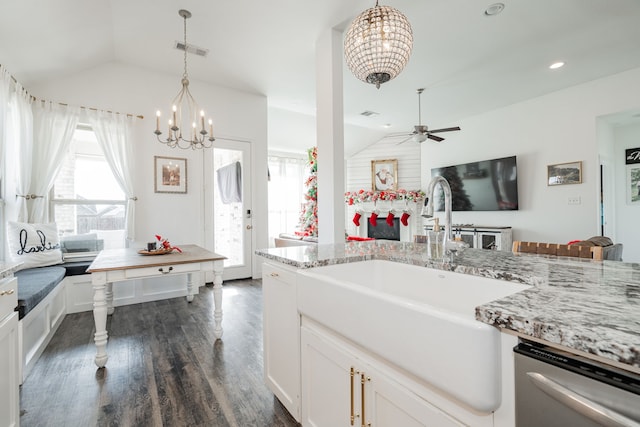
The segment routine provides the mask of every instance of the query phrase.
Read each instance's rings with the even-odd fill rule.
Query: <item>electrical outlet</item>
[[[569,197],[568,200],[568,204],[571,205],[579,205],[581,204],[581,200],[580,196],[575,196],[573,197]]]

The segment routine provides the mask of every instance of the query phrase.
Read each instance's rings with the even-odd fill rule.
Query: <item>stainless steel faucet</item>
[[[446,251],[451,252],[461,251],[470,246],[466,243],[461,241],[454,241],[453,238],[451,218],[452,208],[452,195],[450,186],[447,180],[438,174],[431,179],[426,192],[426,203],[421,213],[422,216],[426,218],[432,218],[434,214],[434,202],[433,202],[436,185],[439,183],[444,192],[445,204],[445,237],[444,246]]]

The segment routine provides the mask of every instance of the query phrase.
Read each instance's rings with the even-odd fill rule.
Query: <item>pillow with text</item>
[[[14,262],[23,262],[18,270],[35,267],[39,267],[59,264],[63,262],[62,255],[57,227],[56,223],[27,223],[13,222],[9,221],[7,224],[7,239],[9,254],[9,259]]]

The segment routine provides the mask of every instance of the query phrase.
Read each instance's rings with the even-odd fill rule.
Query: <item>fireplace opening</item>
[[[393,218],[393,226],[389,226],[386,221],[386,218],[376,218],[376,226],[372,226],[367,217],[367,237],[371,237],[376,239],[393,240],[400,241],[400,222],[398,218]]]

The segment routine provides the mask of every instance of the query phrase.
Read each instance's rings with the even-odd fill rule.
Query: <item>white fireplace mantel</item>
[[[346,211],[346,230],[347,234],[363,237],[367,237],[368,231],[369,219],[373,211],[377,211],[378,217],[383,219],[387,217],[388,213],[392,211],[396,218],[400,218],[405,211],[410,215],[407,221],[407,226],[400,224],[400,240],[407,242],[413,241],[414,236],[422,231],[423,220],[420,214],[422,206],[422,202],[407,201],[403,200],[385,201],[378,200],[377,202],[363,202],[352,205],[348,205]],[[353,219],[357,211],[361,216],[359,222],[361,226],[356,226]],[[378,226],[387,226],[384,223]]]

